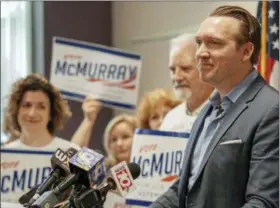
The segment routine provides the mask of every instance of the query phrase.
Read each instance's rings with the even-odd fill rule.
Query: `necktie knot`
[[[224,112],[224,110],[221,105],[220,103],[217,107],[216,105],[217,112],[216,117],[217,117]]]

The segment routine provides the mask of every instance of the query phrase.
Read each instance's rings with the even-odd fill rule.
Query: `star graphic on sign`
[[[278,49],[279,51],[279,40],[277,38],[277,40],[272,42],[273,46],[273,49]]]
[[[270,9],[268,12],[268,17],[270,18],[274,18],[274,15],[276,11],[271,8]]]
[[[276,24],[275,22],[271,27],[270,25],[270,33],[275,33],[276,35],[279,28]]]

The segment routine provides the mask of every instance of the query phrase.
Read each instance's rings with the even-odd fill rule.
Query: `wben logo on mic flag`
[[[56,86],[61,92],[65,96],[69,99],[83,101],[86,96],[90,95],[102,102],[106,106],[125,109],[135,109],[137,103],[141,70],[142,60],[141,56],[137,54],[106,46],[87,42],[58,37],[53,37],[52,54],[52,60],[51,67],[50,82]]]
[[[95,151],[92,150],[85,147],[83,147],[80,151],[75,154],[69,161],[70,168],[71,172],[75,172],[74,170],[78,168],[79,169],[87,173],[89,181],[91,185],[97,185],[101,183],[104,179],[106,174],[106,169],[104,163],[104,156]]]

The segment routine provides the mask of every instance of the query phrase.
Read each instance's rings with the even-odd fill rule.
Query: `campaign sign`
[[[128,109],[135,109],[137,103],[142,59],[140,55],[115,48],[92,43],[74,40],[58,37],[53,38],[50,82],[56,86],[61,92],[65,96],[69,99],[83,101],[86,96],[90,95],[102,102],[105,105],[113,107]]]
[[[188,133],[161,131],[142,129],[136,129],[133,140],[132,153],[130,161],[139,164],[141,169],[141,174],[135,181],[137,188],[135,191],[127,195],[126,200],[126,204],[142,206],[147,207],[161,195],[168,190],[168,189],[178,178],[181,172],[184,155],[184,151],[189,137]]]
[[[30,150],[8,149],[1,149],[1,201],[6,202],[13,202],[17,203],[20,196],[21,196],[27,192],[33,187],[40,184],[47,179],[51,171],[50,159],[54,152],[48,151],[34,151]]]

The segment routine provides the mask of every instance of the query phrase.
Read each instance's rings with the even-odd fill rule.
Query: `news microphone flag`
[[[124,161],[120,163],[119,163],[111,168],[109,174],[116,184],[117,187],[116,188],[113,192],[123,197],[125,197],[127,194],[136,190],[136,185],[132,176],[129,168],[126,162]]]
[[[83,171],[82,172],[86,173],[87,177],[87,180],[83,180],[84,185],[88,186],[91,185],[97,185],[101,183],[104,179],[105,178],[106,170],[104,163],[104,156],[101,154],[85,147],[83,147],[80,151],[71,158],[69,162],[71,173]]]

